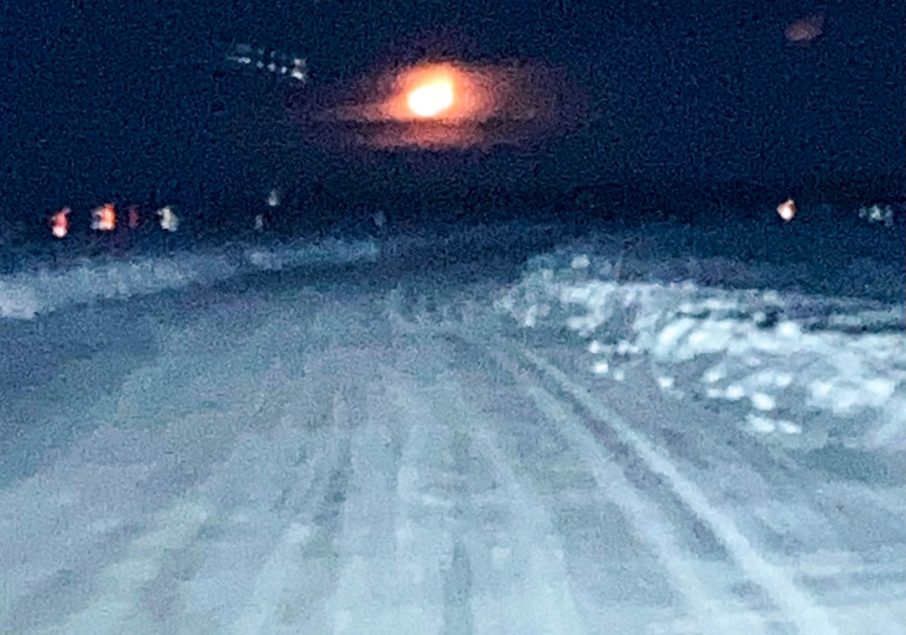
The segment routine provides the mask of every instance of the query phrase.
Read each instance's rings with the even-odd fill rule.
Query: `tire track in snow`
[[[484,501],[476,497],[470,498],[468,518],[495,520],[501,524],[495,528],[470,523],[463,528],[463,543],[468,554],[475,583],[471,600],[476,632],[491,634],[502,633],[585,633],[587,629],[574,601],[563,559],[564,544],[541,499],[533,490],[532,485],[513,469],[512,459],[499,448],[496,429],[501,423],[489,418],[471,405],[459,383],[451,379],[437,386],[439,392],[432,408],[435,413],[443,413],[447,425],[464,425],[475,454],[484,460],[496,486]]]
[[[801,634],[830,635],[838,632],[826,611],[801,589],[783,569],[772,564],[759,554],[749,541],[737,528],[733,520],[711,504],[701,489],[681,474],[667,457],[658,452],[647,439],[632,429],[614,412],[600,403],[553,365],[529,350],[520,347],[518,354],[542,374],[550,379],[596,420],[614,431],[622,441],[630,446],[645,463],[649,470],[665,479],[678,497],[712,530],[746,574],[764,590],[790,623],[794,624]]]
[[[715,596],[703,580],[712,578],[716,575],[726,578],[727,574],[713,563],[707,563],[707,569],[695,560],[695,556],[681,547],[683,539],[672,522],[661,510],[658,504],[642,494],[637,484],[631,483],[623,473],[625,465],[621,468],[601,453],[599,445],[572,408],[538,386],[526,382],[519,373],[514,362],[503,356],[502,351],[489,349],[456,326],[436,324],[419,328],[399,318],[397,328],[406,333],[414,335],[430,335],[465,344],[474,353],[491,358],[511,375],[547,417],[557,425],[557,430],[569,436],[569,445],[583,456],[606,500],[624,510],[625,517],[635,528],[637,534],[649,542],[673,578],[673,588],[684,596],[691,611],[692,623],[674,624],[668,632],[700,632],[703,623],[720,628],[762,632],[768,627],[762,614],[752,609],[741,606],[741,597]],[[746,582],[747,578],[743,571],[730,570],[729,577]],[[608,495],[616,483],[620,493],[616,496]],[[569,425],[564,418],[571,416],[573,425]],[[704,622],[700,616],[709,616]]]
[[[282,491],[279,499],[286,520],[278,540],[255,578],[249,603],[233,625],[232,631],[238,633],[326,632],[331,618],[326,606],[336,583],[336,568],[338,556],[331,545],[339,531],[342,505],[346,495],[349,464],[349,436],[338,403],[342,396],[334,392],[330,424],[325,432],[328,437],[316,445],[310,436],[286,441],[311,442],[308,452],[316,459],[296,469],[297,478]]]
[[[142,587],[154,580],[160,571],[165,554],[170,550],[182,548],[194,538],[210,512],[203,504],[180,500],[169,508],[155,515],[153,530],[146,532],[132,542],[126,551],[125,557],[109,565],[96,576],[95,583],[101,592],[95,594],[90,605],[67,619],[63,627],[50,629],[54,632],[103,634],[138,633],[154,632],[156,628],[149,614],[136,608],[139,592]]]
[[[340,570],[333,600],[333,633],[396,633],[405,597],[400,582],[395,538],[397,475],[399,470],[400,452],[399,430],[392,421],[378,419],[373,409],[375,396],[370,394],[377,387],[366,384],[354,390],[337,404],[338,416],[351,428],[349,485],[342,513],[342,528],[338,540]]]
[[[462,440],[460,431],[447,425],[438,425],[429,402],[415,382],[400,375],[388,387],[400,421],[404,422],[407,433],[402,449],[397,496],[399,508],[395,533],[400,578],[410,605],[403,614],[398,632],[453,635],[473,633],[473,624],[469,603],[471,580],[468,561],[458,537],[462,526],[463,481],[466,477],[456,460],[457,446]]]
[[[676,529],[655,503],[627,479],[622,468],[612,454],[605,454],[597,441],[583,424],[576,412],[542,387],[526,380],[514,362],[498,350],[488,353],[506,370],[537,407],[557,428],[593,475],[599,494],[622,511],[625,518],[635,530],[635,534],[651,546],[672,582],[672,586],[684,599],[693,625],[684,626],[682,632],[697,632],[701,629],[719,628],[725,632],[765,632],[764,620],[752,611],[728,609],[728,598],[716,597],[705,582],[702,569],[693,563],[691,553],[681,545],[683,541]]]

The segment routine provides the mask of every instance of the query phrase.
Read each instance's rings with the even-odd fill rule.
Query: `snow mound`
[[[563,328],[585,340],[589,372],[622,381],[624,364],[648,362],[661,389],[679,398],[721,400],[738,413],[741,427],[747,432],[784,445],[818,448],[829,442],[875,448],[906,449],[906,337],[904,333],[904,306],[853,299],[810,296],[796,292],[767,289],[731,289],[707,286],[692,281],[668,282],[621,279],[620,261],[567,250],[533,260],[520,282],[507,289],[497,301],[497,308],[516,319],[523,328]],[[744,264],[737,263],[730,269],[735,277]],[[771,278],[756,281],[766,287]]]
[[[120,299],[157,293],[165,290],[182,288],[194,284],[208,284],[227,279],[233,276],[257,270],[280,270],[319,263],[336,264],[375,260],[379,252],[378,247],[373,241],[345,241],[333,239],[315,243],[297,242],[266,246],[244,245],[238,250],[212,250],[206,253],[176,253],[164,256],[139,256],[131,260],[84,258],[67,267],[57,268],[41,265],[12,274],[0,276],[0,318],[29,319],[70,306],[105,299]]]

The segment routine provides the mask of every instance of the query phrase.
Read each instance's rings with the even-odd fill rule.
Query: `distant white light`
[[[173,232],[177,231],[179,223],[179,219],[171,206],[166,206],[156,211],[156,213],[160,218],[160,225],[162,229],[169,232]]]
[[[795,218],[797,211],[796,203],[790,197],[777,206],[777,213],[785,222],[789,222]]]
[[[270,189],[267,199],[267,205],[270,207],[275,207],[279,205],[281,201],[280,192],[276,188]]]
[[[891,206],[882,206],[876,204],[866,208],[864,207],[859,210],[859,216],[871,223],[882,223],[887,227],[892,227],[894,224],[893,209]]]

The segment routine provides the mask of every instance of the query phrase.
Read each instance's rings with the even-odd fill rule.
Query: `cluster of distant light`
[[[114,203],[107,203],[93,209],[91,213],[91,229],[97,232],[114,232],[117,227],[117,211]],[[72,211],[70,207],[63,207],[51,216],[50,223],[52,236],[60,240],[66,238],[70,232],[70,216]],[[153,212],[159,219],[159,226],[165,231],[174,232],[178,229],[179,219],[175,213],[172,206],[165,206]],[[138,229],[142,222],[141,212],[139,208],[133,205],[127,209],[127,224],[130,229]]]
[[[93,231],[103,233],[116,231],[118,224],[118,214],[116,206],[112,203],[106,203],[91,210],[90,226]],[[50,216],[50,227],[52,235],[58,239],[65,239],[70,233],[70,218],[72,211],[71,207],[65,206]],[[153,216],[157,217],[160,228],[165,231],[170,232],[177,231],[180,221],[172,205],[166,205],[153,212]],[[130,205],[126,211],[126,223],[129,229],[138,229],[142,224],[142,212],[138,205]],[[267,194],[266,203],[269,208],[277,208],[281,203],[281,192],[276,188],[272,188]],[[259,231],[264,229],[266,215],[258,213],[254,219],[254,228]]]
[[[893,205],[887,205],[875,204],[867,207],[861,207],[858,211],[859,218],[863,219],[870,223],[881,223],[888,228],[892,228],[895,223],[895,210]],[[798,208],[795,202],[792,198],[788,198],[777,206],[776,211],[778,215],[783,221],[788,222],[793,221],[798,212]]]
[[[297,56],[289,55],[270,49],[242,43],[232,45],[225,56],[228,62],[251,67],[279,76],[283,76],[304,83],[308,78],[308,71],[305,59]]]
[[[871,223],[882,223],[889,228],[894,226],[894,210],[892,206],[888,205],[880,205],[876,204],[869,207],[862,207],[859,211],[859,217],[866,220]]]

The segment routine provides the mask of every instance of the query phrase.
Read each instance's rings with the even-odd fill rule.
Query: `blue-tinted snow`
[[[169,293],[138,296],[124,283],[122,301],[97,303],[93,284],[83,284],[56,305],[52,295],[38,296],[33,318],[0,321],[4,351],[15,350],[15,367],[1,367],[0,630],[9,632],[172,633],[716,633],[899,634],[906,623],[906,477],[897,447],[904,429],[888,405],[902,398],[902,305],[890,287],[900,274],[866,250],[861,279],[820,281],[806,263],[682,254],[683,230],[664,226],[613,232],[532,259],[520,277],[521,252],[551,228],[515,227],[384,237],[356,267],[319,265],[331,253],[251,243],[164,272],[209,271],[217,274]],[[20,288],[35,288],[48,274],[19,273]],[[63,280],[96,280],[77,267],[59,275]],[[464,264],[462,251],[471,248],[489,252]],[[835,272],[851,272],[840,257]],[[89,272],[108,265],[91,260]]]
[[[255,270],[271,271],[319,263],[335,264],[374,260],[379,250],[373,241],[357,240],[324,239],[319,241],[300,241],[262,245],[249,244],[220,249],[206,249],[202,252],[178,252],[168,255],[139,254],[133,257],[79,258],[60,266],[51,266],[41,262],[16,272],[0,276],[0,318],[28,319],[69,306],[89,303],[104,299],[120,299],[151,294],[195,284],[209,284]]]
[[[530,260],[522,279],[503,293],[496,305],[526,328],[558,327],[579,335],[590,373],[622,379],[624,364],[643,363],[651,365],[663,390],[679,398],[717,399],[737,405],[740,428],[775,443],[813,448],[832,442],[878,449],[906,450],[906,332],[902,257],[883,253],[829,265],[775,255],[770,260],[742,262],[723,255],[696,257],[681,253],[690,230],[666,224],[646,227],[644,231],[605,234]],[[720,242],[722,227],[700,230],[699,240]]]

